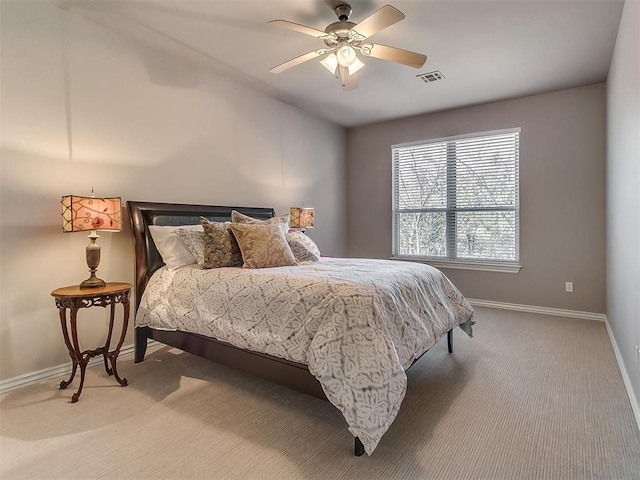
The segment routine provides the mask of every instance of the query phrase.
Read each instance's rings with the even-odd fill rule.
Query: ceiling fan
[[[393,47],[367,42],[368,38],[380,31],[404,19],[405,15],[393,6],[385,5],[357,24],[348,20],[352,12],[352,8],[347,4],[340,4],[333,9],[340,20],[327,26],[324,31],[296,23],[284,20],[273,20],[267,23],[315,37],[324,41],[326,48],[317,49],[299,56],[270,69],[274,73],[279,73],[314,58],[325,56],[320,63],[340,80],[344,90],[352,90],[358,87],[357,73],[365,64],[358,58],[357,51],[367,57],[372,57],[398,63],[416,68],[422,67],[427,59],[425,55]]]

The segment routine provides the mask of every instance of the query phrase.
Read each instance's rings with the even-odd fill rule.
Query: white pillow
[[[150,225],[149,230],[155,245],[163,260],[167,267],[172,270],[191,264],[197,263],[197,261],[184,242],[175,232],[178,228],[189,229],[199,229],[203,231],[202,225],[180,226],[164,226]]]

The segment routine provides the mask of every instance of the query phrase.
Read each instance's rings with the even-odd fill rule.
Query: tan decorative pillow
[[[295,258],[287,242],[284,234],[279,224],[252,224],[232,223],[231,228],[240,248],[245,268],[263,268],[295,265]]]
[[[275,217],[270,218],[266,220],[262,220],[254,218],[233,210],[231,213],[232,223],[247,224],[276,224],[280,225],[283,230],[283,233],[286,234],[289,228],[290,214],[287,214]]]
[[[242,257],[241,252],[235,237],[231,229],[231,223],[212,222],[201,216],[201,223],[204,230],[204,260],[202,266],[205,268],[214,268],[240,266],[242,265]]]
[[[321,254],[317,246],[313,240],[304,233],[299,231],[293,231],[288,233],[287,233],[285,237],[289,246],[293,253],[297,263],[316,262],[320,260]]]

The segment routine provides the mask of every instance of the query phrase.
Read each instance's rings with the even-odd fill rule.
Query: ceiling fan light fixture
[[[366,65],[362,62],[356,57],[352,64],[348,67],[349,74],[352,75],[356,73],[360,70]]]
[[[351,46],[347,44],[342,44],[344,45],[339,46],[336,53],[338,62],[340,66],[347,67],[351,66],[357,58],[355,50]]]
[[[332,54],[327,55],[320,63],[329,71],[335,76],[336,72],[338,65],[338,59],[335,53],[330,53]]]
[[[426,55],[380,44],[369,43],[368,39],[375,34],[404,19],[405,15],[393,6],[385,5],[369,15],[357,24],[348,20],[352,10],[348,4],[337,1],[327,2],[323,3],[339,4],[333,8],[339,21],[330,24],[323,30],[284,20],[273,20],[268,23],[322,40],[327,48],[318,49],[296,57],[270,69],[274,73],[279,73],[314,58],[321,57],[321,64],[336,77],[340,79],[345,90],[352,90],[358,87],[357,72],[363,68],[364,64],[357,55],[358,51],[366,57],[371,57],[416,68],[421,68],[427,60]]]

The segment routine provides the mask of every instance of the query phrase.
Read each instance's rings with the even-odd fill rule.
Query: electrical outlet
[[[565,291],[573,294],[574,288],[573,282],[565,282]]]

